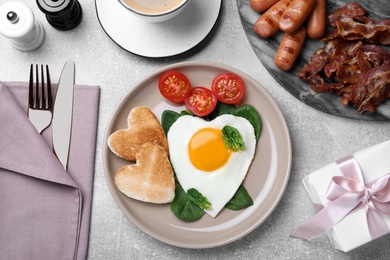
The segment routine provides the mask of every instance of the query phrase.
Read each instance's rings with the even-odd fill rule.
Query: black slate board
[[[355,108],[351,106],[345,106],[341,104],[341,97],[335,94],[325,93],[316,93],[310,88],[309,84],[300,80],[296,75],[297,73],[309,60],[314,51],[325,44],[318,40],[307,39],[297,60],[293,68],[287,72],[279,70],[274,64],[274,58],[280,42],[283,35],[280,31],[274,35],[268,38],[262,38],[255,33],[253,26],[256,21],[261,14],[256,12],[252,9],[248,0],[237,0],[238,9],[244,29],[254,51],[262,63],[271,74],[280,84],[284,88],[297,98],[306,104],[319,110],[337,116],[355,119],[385,121],[390,120],[390,101],[389,99],[378,106],[375,113],[366,112],[362,114],[357,113]],[[368,11],[368,17],[376,21],[380,21],[386,18],[390,18],[390,0],[357,0],[355,1]],[[340,7],[352,1],[347,1],[327,0],[327,12],[328,14]],[[390,46],[381,46],[390,52]]]

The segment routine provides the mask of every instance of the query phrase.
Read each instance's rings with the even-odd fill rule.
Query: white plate
[[[173,56],[182,53],[191,49],[200,43],[210,32],[214,26],[219,16],[222,0],[194,0],[176,17],[168,21],[160,23],[152,23],[144,21],[132,14],[127,10],[116,0],[94,0],[99,21],[102,27],[110,38],[120,46],[126,50],[135,54],[142,56],[155,58]]]
[[[283,195],[290,174],[292,151],[290,136],[286,122],[279,108],[273,99],[261,85],[243,72],[226,65],[208,62],[185,62],[168,66],[153,73],[138,83],[126,94],[113,113],[106,132],[103,148],[103,158],[105,174],[108,186],[116,202],[126,216],[139,228],[151,236],[165,243],[184,248],[210,248],[230,243],[248,234],[265,221],[275,208]],[[169,204],[156,204],[141,202],[127,197],[119,191],[115,184],[114,177],[117,170],[123,166],[131,163],[114,155],[107,146],[107,139],[110,134],[119,129],[127,128],[127,117],[131,109],[137,106],[147,106],[159,117],[164,109],[178,110],[178,106],[173,106],[171,102],[166,102],[159,92],[157,85],[162,73],[171,69],[178,70],[185,74],[193,85],[210,86],[214,76],[224,72],[231,72],[237,74],[244,80],[246,94],[242,103],[253,105],[260,114],[262,121],[262,130],[254,159],[244,182],[244,186],[254,200],[254,205],[245,209],[238,211],[223,209],[215,219],[206,214],[198,221],[190,223],[184,222],[175,217],[170,210]]]

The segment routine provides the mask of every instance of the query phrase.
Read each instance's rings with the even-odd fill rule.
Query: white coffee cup
[[[187,5],[191,0],[118,0],[121,4],[133,14],[142,19],[149,22],[161,22],[166,21],[173,18],[183,11]]]

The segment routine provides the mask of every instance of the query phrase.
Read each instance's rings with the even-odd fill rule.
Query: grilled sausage
[[[279,25],[278,24],[281,16],[284,11],[285,11],[292,1],[293,0],[281,0],[275,4],[264,13],[258,18],[254,25],[254,29],[256,33],[262,37],[268,37],[274,34],[279,29]]]
[[[280,19],[279,23],[279,27],[282,31],[291,33],[292,32],[298,29],[303,23],[312,10],[316,2],[316,0],[293,0],[286,10],[285,10]]]
[[[306,29],[303,25],[297,30],[291,33],[285,33],[280,44],[274,60],[275,65],[282,70],[288,70],[292,67],[295,62],[304,43],[306,36]]]
[[[325,32],[326,24],[326,0],[316,0],[316,3],[312,11],[307,18],[307,33],[308,37],[315,39],[318,39],[322,37]]]
[[[250,4],[253,10],[255,10],[257,12],[261,12],[265,11],[275,4],[275,3],[279,1],[280,0],[250,0]]]

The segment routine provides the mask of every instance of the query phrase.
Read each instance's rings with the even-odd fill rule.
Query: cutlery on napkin
[[[75,69],[75,63],[72,61],[67,61],[63,69],[59,80],[55,102],[53,110],[52,130],[53,140],[53,148],[55,153],[62,164],[65,170],[67,170],[72,126],[72,119],[73,115],[72,111],[74,95]]]
[[[37,130],[40,133],[50,125],[52,120],[52,106],[51,83],[49,69],[48,65],[46,65],[46,74],[42,63],[40,67],[36,64],[35,69],[33,64],[31,64],[30,69],[29,92],[29,103],[28,116],[30,120]],[[35,79],[33,78],[35,73]]]
[[[51,141],[51,131],[45,131],[40,135],[27,117],[28,97],[28,82],[0,82],[0,206],[1,210],[0,219],[0,246],[1,258],[8,259],[85,259],[87,255],[89,228],[92,199],[92,192],[99,93],[99,87],[93,86],[76,85],[74,91],[73,123],[71,140],[72,144],[69,155],[68,173],[53,153]]]

